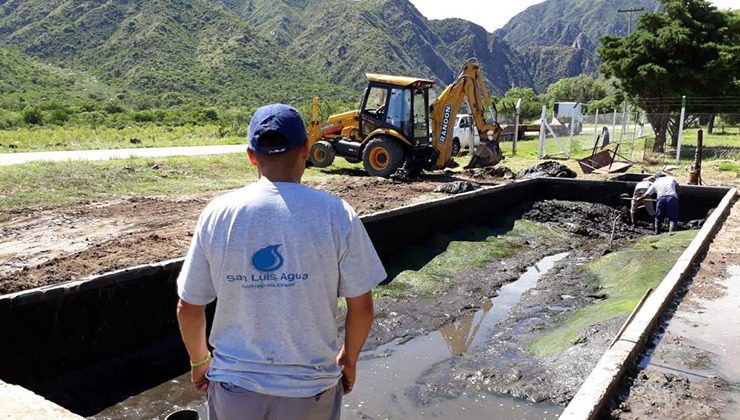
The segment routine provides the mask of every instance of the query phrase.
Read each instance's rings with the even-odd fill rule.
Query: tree
[[[532,88],[526,87],[514,87],[509,90],[502,98],[494,100],[498,109],[499,113],[513,114],[515,109],[517,99],[522,99],[520,107],[520,116],[525,119],[538,118],[541,113],[541,109],[544,99],[536,94]]]
[[[637,23],[638,30],[625,37],[607,36],[601,38],[601,48],[597,51],[603,62],[601,70],[607,77],[612,76],[617,78],[621,87],[631,96],[635,97],[639,106],[645,110],[656,135],[654,151],[664,152],[667,130],[676,106],[665,99],[683,96],[720,96],[733,95],[740,92],[737,70],[740,66],[740,48],[737,15],[731,12],[720,12],[706,0],[660,0],[666,12],[661,13],[644,13]]]
[[[564,78],[548,86],[547,91],[547,97],[552,102],[560,102],[567,101],[578,102],[584,104],[593,100],[602,99],[607,96],[606,87],[599,83],[591,77],[587,75],[580,75],[575,77]]]

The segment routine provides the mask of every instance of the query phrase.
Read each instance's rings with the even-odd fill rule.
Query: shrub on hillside
[[[22,112],[23,123],[30,125],[43,125],[43,115],[41,111],[37,108],[33,107],[28,107]]]

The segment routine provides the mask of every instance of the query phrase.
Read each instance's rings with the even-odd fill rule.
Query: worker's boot
[[[657,235],[661,233],[660,225],[662,225],[656,221],[655,223],[654,221],[654,233]]]
[[[669,227],[669,232],[674,232],[676,229],[676,223],[674,222],[670,222]]]

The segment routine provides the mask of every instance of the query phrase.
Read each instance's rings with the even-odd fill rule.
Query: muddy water
[[[638,366],[642,369],[648,367],[665,373],[683,375],[696,380],[706,379],[719,373],[723,379],[731,383],[740,383],[740,364],[737,357],[737,352],[740,347],[740,306],[740,287],[727,287],[722,297],[714,299],[697,299],[702,309],[680,311],[672,318],[669,328],[670,333],[680,338],[686,344],[704,351],[704,357],[698,359],[694,353],[687,351],[683,352],[677,351],[668,352],[660,351],[647,352]],[[727,278],[725,284],[732,285],[740,284],[740,266],[732,265],[727,268]]]
[[[442,418],[488,419],[492,418],[537,419],[556,418],[561,410],[558,406],[546,404],[534,404],[521,400],[484,394],[467,394],[453,399],[439,399],[423,401],[416,396],[424,393],[426,385],[419,380],[423,373],[435,365],[452,357],[460,357],[484,345],[493,333],[496,325],[519,301],[523,293],[536,285],[538,279],[568,253],[563,253],[547,257],[528,269],[518,280],[502,287],[498,296],[491,299],[479,310],[430,334],[417,337],[405,342],[400,340],[378,347],[375,351],[363,353],[358,373],[358,385],[355,391],[344,400],[344,414],[351,418],[405,419]]]
[[[417,395],[423,395],[425,386],[419,379],[423,373],[437,364],[453,357],[465,357],[474,350],[483,347],[495,331],[497,322],[506,316],[519,301],[523,293],[535,286],[539,278],[568,254],[564,253],[544,258],[525,272],[518,280],[502,287],[497,296],[485,302],[480,309],[430,334],[416,337],[410,340],[398,340],[363,353],[358,368],[358,387],[344,399],[343,418],[403,419],[442,418],[488,419],[492,418],[523,419],[527,420],[556,418],[562,408],[549,404],[535,404],[507,397],[499,397],[484,393],[465,393],[457,398],[424,400]],[[92,418],[99,419],[164,419],[167,413],[177,409],[188,408],[198,410],[205,419],[205,400],[193,392],[189,384],[188,375],[183,375],[107,409]]]

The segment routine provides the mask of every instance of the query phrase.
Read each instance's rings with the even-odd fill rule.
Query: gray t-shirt
[[[290,397],[310,397],[336,385],[341,373],[335,358],[340,347],[336,321],[338,296],[355,297],[365,294],[384,279],[386,274],[360,219],[349,205],[338,197],[295,183],[273,183],[263,178],[257,182],[216,199],[208,205],[201,215],[177,283],[179,297],[190,304],[205,305],[218,298],[214,321],[209,340],[214,349],[214,358],[207,376],[210,380],[230,383],[261,394]]]
[[[677,197],[677,193],[678,183],[674,177],[670,176],[664,176],[656,179],[654,183],[648,189],[647,194],[657,194],[658,198],[669,196]]]

